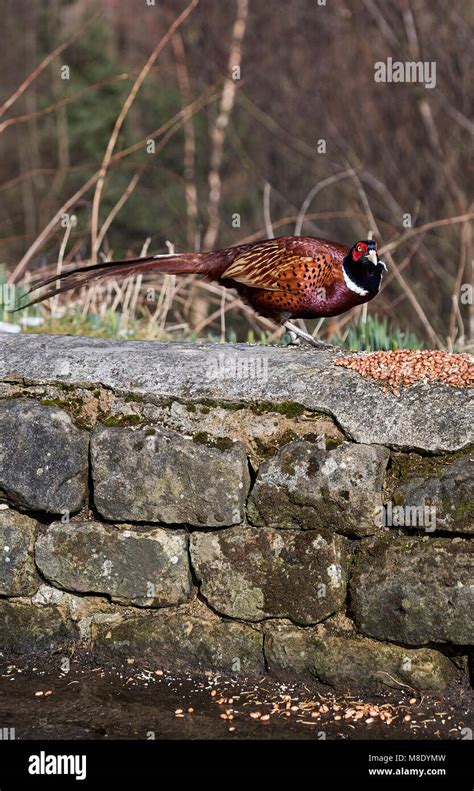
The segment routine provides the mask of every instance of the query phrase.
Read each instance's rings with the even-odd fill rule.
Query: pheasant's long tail
[[[209,280],[217,280],[230,262],[226,250],[207,253],[188,253],[159,255],[105,262],[90,265],[52,276],[35,285],[23,298],[29,297],[34,292],[49,286],[46,292],[37,297],[29,300],[15,309],[19,310],[41,302],[56,295],[88,284],[93,281],[110,277],[125,277],[129,275],[154,273],[185,274],[199,274]]]

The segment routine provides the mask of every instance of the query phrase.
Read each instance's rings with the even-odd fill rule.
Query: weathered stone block
[[[258,405],[263,402],[279,405],[288,403],[332,416],[347,436],[359,443],[384,445],[398,450],[413,449],[431,453],[455,452],[473,443],[472,394],[468,387],[458,388],[438,383],[424,382],[400,389],[400,394],[384,393],[379,383],[362,377],[356,372],[335,365],[336,355],[331,351],[298,350],[242,344],[217,345],[186,343],[162,343],[155,341],[130,341],[95,338],[20,334],[2,336],[2,355],[0,359],[0,378],[11,380],[13,375],[37,383],[64,381],[69,385],[82,386],[85,382],[106,387],[117,393],[134,394],[149,401],[174,400],[193,402],[208,400],[221,403]],[[206,374],[219,354],[224,353],[234,356],[236,365],[267,366],[269,378],[221,377],[211,379]]]
[[[9,596],[25,596],[35,593],[39,586],[41,581],[36,571],[34,560],[34,539],[38,522],[8,508],[1,508],[0,513],[0,595]]]
[[[377,529],[376,517],[382,507],[382,489],[389,453],[384,447],[343,443],[333,450],[327,451],[308,441],[298,440],[283,446],[274,458],[260,466],[256,482],[249,499],[248,508],[249,519],[254,524],[272,527],[309,529],[332,528],[342,533],[363,536],[375,533]]]
[[[224,443],[221,448],[207,446],[182,437],[176,432],[149,428],[135,430],[100,426],[93,432],[91,446],[94,486],[94,499],[97,508],[106,519],[167,523],[174,524],[186,523],[197,526],[222,526],[236,524],[243,520],[245,502],[250,484],[248,465],[244,447],[239,443]]]
[[[134,530],[127,525],[120,528],[95,522],[69,524],[53,524],[36,542],[36,562],[44,577],[57,586],[78,592],[100,593],[108,595],[117,602],[142,606],[162,606],[180,603],[189,599],[192,593],[192,583],[187,551],[187,537],[185,532],[157,528],[145,532]]]
[[[416,476],[394,489],[393,501],[398,506],[421,509],[427,506],[434,510],[436,530],[474,533],[474,457],[464,456],[440,470],[439,474],[432,474],[423,478]],[[406,527],[413,527],[412,520],[408,517]]]
[[[383,685],[399,689],[403,684],[420,690],[438,692],[457,679],[459,673],[453,662],[438,651],[424,648],[420,649],[404,648],[397,645],[381,643],[367,638],[340,636],[325,633],[324,628],[299,628],[292,625],[268,622],[265,626],[265,655],[269,671],[279,676],[290,677],[314,678],[339,689],[373,689]]]
[[[11,503],[28,509],[50,513],[75,512],[87,503],[88,454],[88,434],[76,427],[71,418],[66,412],[55,407],[43,406],[30,399],[17,399],[0,402],[0,431],[2,438],[0,453],[0,490]]]
[[[25,654],[36,651],[49,651],[56,650],[78,640],[79,634],[77,626],[66,618],[64,614],[56,607],[52,606],[38,607],[26,602],[14,602],[0,599],[0,650],[9,653]]]
[[[360,631],[382,640],[391,640],[411,645],[442,642],[466,645],[474,643],[474,584],[473,575],[474,543],[465,539],[415,538],[384,536],[363,543],[358,550],[350,584],[352,607],[356,623]]]
[[[101,656],[126,659],[135,657],[148,663],[154,663],[155,667],[175,670],[210,671],[220,671],[230,675],[261,675],[265,670],[263,654],[263,638],[261,632],[249,625],[224,620],[208,615],[202,605],[196,604],[189,607],[185,606],[173,611],[166,609],[152,615],[126,617],[122,620],[92,624],[92,634],[94,641],[94,650]]]
[[[201,584],[201,592],[214,609],[228,616],[245,620],[258,621],[268,617],[287,617],[300,624],[316,623],[343,607],[345,599],[348,559],[347,540],[328,531],[278,531],[268,528],[235,527],[226,530],[193,533],[190,542],[192,563]]]

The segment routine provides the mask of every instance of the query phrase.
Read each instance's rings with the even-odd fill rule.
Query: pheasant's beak
[[[377,253],[375,249],[371,249],[367,252],[366,257],[372,264],[376,266],[377,265],[379,261],[377,255]]]

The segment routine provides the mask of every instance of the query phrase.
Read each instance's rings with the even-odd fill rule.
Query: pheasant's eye
[[[361,245],[357,245],[356,249],[358,253],[359,252],[362,252],[362,247]]]

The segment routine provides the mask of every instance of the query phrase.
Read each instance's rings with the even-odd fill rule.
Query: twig
[[[295,226],[295,235],[300,236],[306,213],[314,197],[324,188],[340,180],[348,177],[352,177],[353,173],[353,169],[351,168],[340,173],[325,179],[320,182],[313,187],[304,200],[297,218]]]
[[[0,107],[0,118],[12,106],[52,61],[78,37],[80,36],[85,29],[102,14],[98,11],[84,22],[82,26],[68,39],[46,56],[43,60],[27,77],[10,97]]]
[[[57,272],[58,280],[56,283],[56,287],[58,288],[60,284],[59,280],[62,270],[64,256],[67,245],[71,231],[73,226],[72,222],[69,222],[65,230],[58,257],[57,266]],[[59,295],[58,295],[50,299],[51,309],[51,314],[53,318],[56,316],[58,307],[59,299]]]
[[[41,247],[60,218],[62,214],[68,210],[76,201],[80,199],[97,180],[101,171],[99,170],[71,197],[67,200],[40,234],[34,241],[10,275],[8,282],[11,283],[16,282],[33,256]],[[160,143],[160,147],[156,150],[156,154],[181,127],[181,122],[177,121],[169,130]],[[122,158],[124,154],[123,151],[112,158],[112,162]],[[182,111],[172,120],[174,121],[176,117],[182,120],[183,114]],[[162,128],[169,128],[170,124],[168,121]],[[126,153],[131,153],[131,149],[128,149]]]
[[[86,94],[91,92],[97,89],[111,84],[118,81],[122,81],[129,79],[129,75],[125,73],[106,79],[102,80],[90,85],[86,86],[72,96],[65,97],[39,110],[7,119],[0,124],[0,134],[5,129],[16,124],[28,122],[37,119],[67,106],[75,102]]]
[[[219,207],[221,196],[221,168],[226,131],[234,104],[236,92],[236,81],[227,75],[224,84],[220,107],[211,135],[212,148],[208,180],[209,186],[208,214],[209,218],[203,244],[206,250],[212,249],[216,241],[219,225]],[[233,30],[229,55],[228,68],[229,72],[240,66],[242,54],[242,43],[245,33],[248,10],[248,0],[237,0],[237,10]]]
[[[274,238],[274,232],[271,218],[270,205],[270,200],[271,186],[267,181],[264,186],[263,205],[263,212],[266,234],[268,238]]]
[[[97,249],[99,249],[102,244],[103,240],[113,221],[132,193],[141,177],[146,164],[146,163],[140,166],[140,167],[131,180],[115,205],[111,210],[102,225],[97,238]]]
[[[376,22],[380,30],[391,45],[398,49],[399,44],[397,38],[393,32],[392,28],[383,15],[377,3],[373,0],[363,0],[363,3]]]
[[[461,223],[474,218],[474,212],[469,212],[464,214],[435,221],[428,222],[421,226],[411,229],[394,241],[382,246],[380,251],[383,255],[391,252],[409,239],[421,233],[425,233],[430,230],[439,227]]]
[[[91,223],[91,259],[93,264],[97,259],[98,244],[99,209],[105,178],[121,128],[142,84],[160,53],[170,40],[177,29],[185,20],[200,0],[192,0],[189,4],[173,23],[154,49],[138,75],[126,100],[116,120],[106,149],[97,180],[92,206]]]
[[[34,241],[12,272],[8,279],[8,283],[15,283],[21,275],[32,257],[48,237],[51,231],[57,224],[63,214],[81,198],[96,181],[98,177],[98,172],[88,179],[88,181],[67,200],[60,208]]]
[[[184,135],[184,173],[187,225],[186,237],[189,249],[196,249],[196,232],[198,216],[198,202],[195,175],[195,133],[192,115],[190,114],[184,117],[183,127]],[[177,76],[182,100],[183,108],[189,104],[191,95],[189,77],[186,61],[186,56],[182,38],[178,31],[171,40],[175,55]]]
[[[454,337],[456,322],[461,315],[459,309],[458,301],[464,273],[468,256],[468,250],[470,246],[471,232],[471,228],[470,223],[466,222],[461,226],[460,252],[459,262],[452,297],[452,306],[449,323],[448,334],[448,341],[451,352],[454,341]],[[461,334],[464,334],[464,327],[463,330]]]

